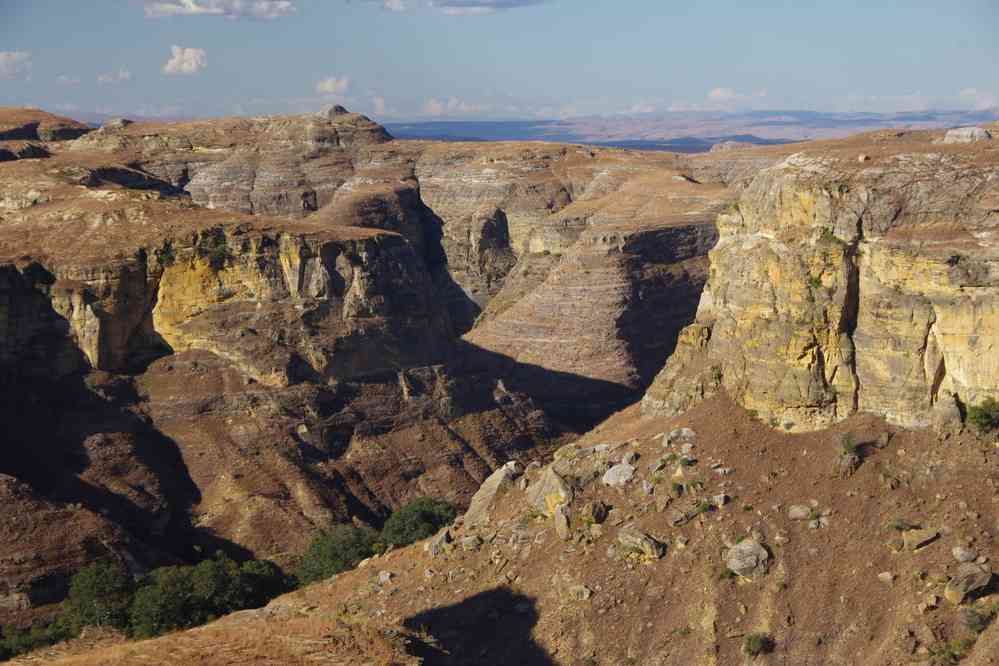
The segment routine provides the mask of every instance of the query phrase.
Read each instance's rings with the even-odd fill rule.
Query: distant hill
[[[891,113],[839,113],[806,111],[684,112],[573,118],[565,120],[511,121],[433,121],[385,124],[387,128],[396,138],[454,141],[538,140],[651,150],[665,150],[694,153],[707,151],[715,144],[728,141],[767,145],[822,138],[839,138],[859,132],[885,128],[934,129],[976,124],[999,120],[999,109],[982,111],[938,111]]]

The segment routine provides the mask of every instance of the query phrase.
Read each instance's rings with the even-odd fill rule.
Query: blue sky
[[[934,2],[827,1],[743,2],[721,0],[700,3],[665,0],[51,0],[0,0],[0,105],[35,105],[60,112],[185,116],[306,112],[337,102],[385,121],[418,119],[555,118],[597,114],[668,112],[678,110],[808,109],[830,111],[889,111],[999,107],[999,4],[994,0],[957,0]]]

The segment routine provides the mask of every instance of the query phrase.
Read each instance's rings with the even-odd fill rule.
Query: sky
[[[932,109],[988,109],[999,106],[999,0],[880,1],[822,0],[680,2],[657,0],[0,0],[0,105],[34,106],[61,113],[180,117],[304,113],[338,103],[382,121],[570,118],[580,116],[711,110],[922,111]]]

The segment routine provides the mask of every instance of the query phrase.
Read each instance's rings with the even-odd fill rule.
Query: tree
[[[78,627],[89,626],[124,628],[128,622],[128,609],[131,603],[134,589],[133,579],[121,565],[107,561],[93,563],[82,569],[72,577],[66,607],[69,622]]]
[[[394,546],[404,546],[433,535],[443,527],[452,523],[457,515],[457,510],[452,505],[445,501],[426,497],[421,497],[410,502],[392,514],[385,524],[383,529],[382,536],[385,542]]]
[[[192,567],[169,566],[157,569],[152,572],[145,584],[136,591],[129,613],[132,635],[141,638],[148,638],[179,629],[196,625],[197,605],[194,598],[191,572]]]
[[[300,582],[306,584],[325,579],[342,572],[353,568],[362,560],[372,556],[378,535],[375,531],[367,528],[360,528],[347,524],[341,524],[319,533],[313,540],[300,562],[296,574]]]

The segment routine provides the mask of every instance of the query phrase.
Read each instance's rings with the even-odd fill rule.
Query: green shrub
[[[412,501],[392,514],[385,524],[382,533],[382,537],[385,543],[395,546],[404,546],[433,535],[443,527],[452,523],[458,514],[455,507],[445,501],[423,497]]]
[[[770,654],[774,649],[775,643],[772,637],[764,633],[751,633],[745,636],[743,644],[743,648],[746,654],[755,657],[764,654]]]
[[[95,562],[81,570],[72,577],[68,596],[65,606],[67,620],[78,627],[89,626],[124,628],[128,622],[128,609],[132,601],[134,586],[131,576],[120,564],[109,562]]]
[[[152,572],[144,583],[136,592],[129,612],[131,634],[139,638],[146,638],[193,626],[199,623],[197,618],[201,615],[195,598],[191,575],[192,567],[169,566],[157,569]]]
[[[213,270],[219,271],[225,268],[232,258],[224,232],[218,230],[211,233],[206,233],[198,240],[197,250],[200,256],[205,257]]]
[[[171,241],[167,240],[160,249],[155,250],[155,256],[158,264],[163,268],[169,267],[175,263],[176,257],[174,248]]]
[[[980,432],[987,433],[999,428],[999,401],[993,398],[989,397],[977,405],[970,406],[967,411],[967,418],[968,422],[975,426]]]
[[[378,533],[368,528],[360,528],[347,524],[342,524],[320,533],[315,537],[303,557],[296,572],[299,583],[306,584],[325,579],[354,567],[361,561],[374,555],[374,546],[378,539]]]
[[[855,439],[852,433],[844,433],[841,437],[841,445],[842,453],[848,455],[859,455],[860,447],[861,446]]]
[[[64,621],[60,619],[50,624],[33,626],[29,629],[20,629],[13,627],[0,627],[0,660],[4,661],[24,653],[69,639],[78,634]]]
[[[248,588],[249,592],[244,599],[246,608],[261,607],[274,598],[294,589],[294,580],[288,576],[273,562],[265,560],[250,560],[243,563],[240,567],[240,575],[244,585]]]

